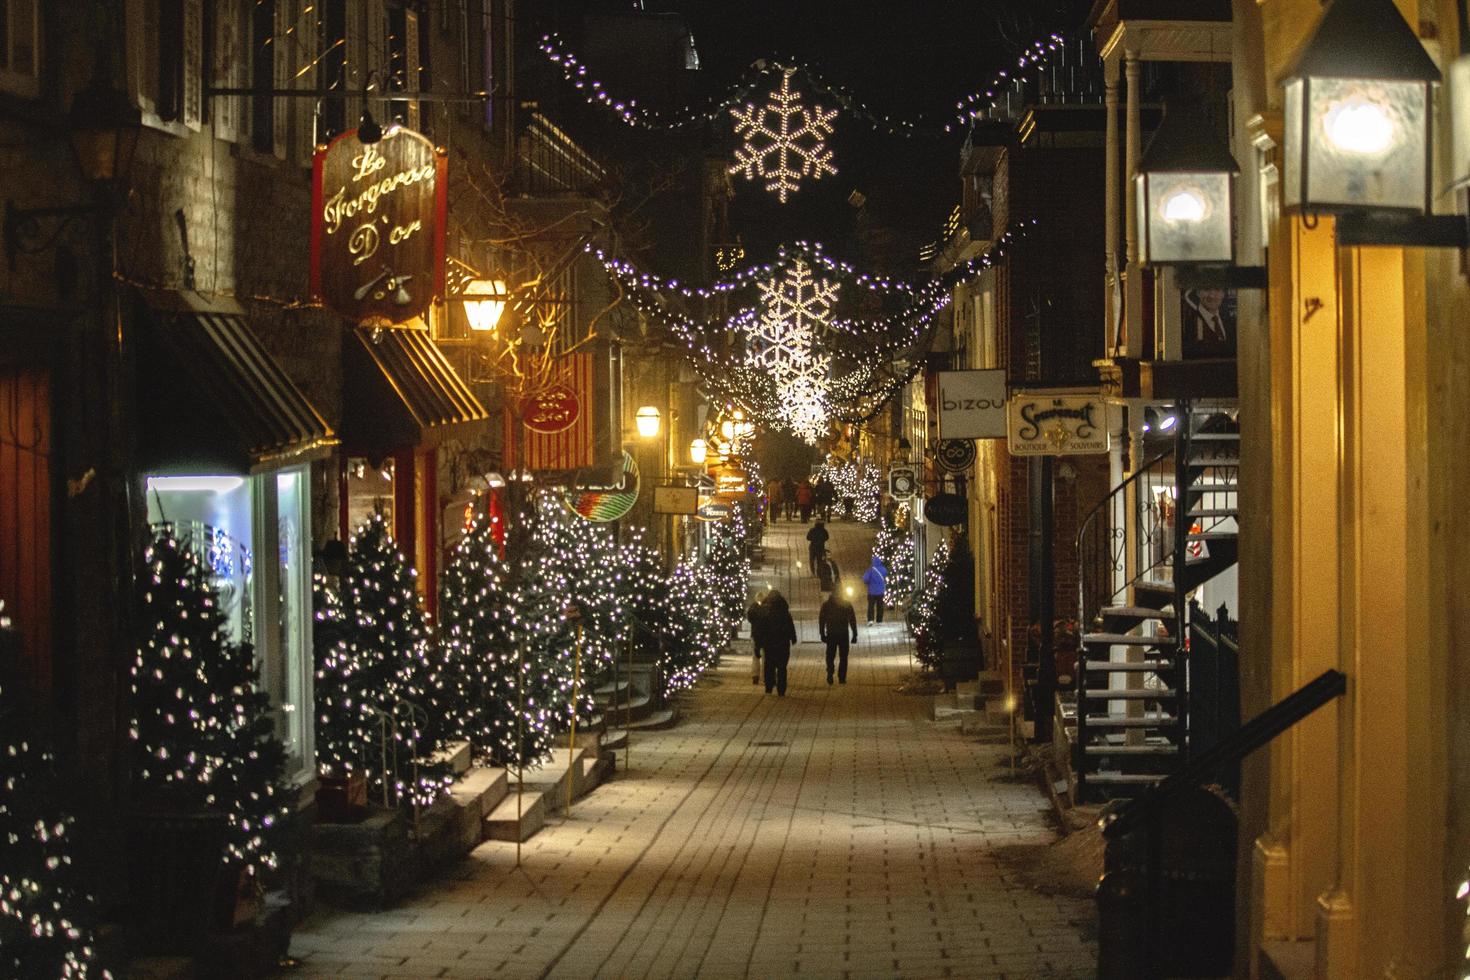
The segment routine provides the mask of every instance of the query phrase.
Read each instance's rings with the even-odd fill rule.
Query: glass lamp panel
[[[1450,71],[1451,140],[1452,147],[1451,182],[1458,186],[1470,184],[1470,54],[1459,57],[1452,65]]]
[[[1304,94],[1307,83],[1301,78],[1293,78],[1286,83],[1284,93],[1284,145],[1283,149],[1285,178],[1282,190],[1284,206],[1295,207],[1301,205],[1302,187],[1302,125]]]
[[[1307,91],[1307,163],[1303,205],[1309,208],[1390,208],[1423,211],[1426,203],[1427,159],[1427,87],[1423,82],[1313,78]]]
[[[1156,263],[1229,263],[1233,258],[1232,241],[1231,175],[1218,172],[1181,173],[1176,171],[1144,174],[1148,187],[1147,199],[1150,212],[1146,225],[1148,261]]]

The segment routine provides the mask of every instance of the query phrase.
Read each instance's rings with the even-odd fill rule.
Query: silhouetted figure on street
[[[813,488],[804,480],[797,488],[795,498],[803,524],[808,523],[812,512],[814,497]]]
[[[814,526],[807,532],[806,538],[809,543],[809,562],[813,575],[819,575],[818,563],[826,549],[830,535],[823,522],[819,519]]]
[[[829,553],[824,552],[817,560],[817,569],[821,591],[830,592],[837,589],[840,579],[840,568]]]
[[[783,506],[783,485],[779,480],[773,479],[767,485],[767,522],[773,524],[779,519]]]
[[[761,680],[761,660],[767,629],[767,623],[769,616],[769,592],[763,591],[757,595],[747,612],[747,619],[750,624],[753,647],[752,684],[758,684]]]
[[[831,511],[836,499],[836,493],[830,481],[824,478],[817,482],[814,489],[814,502],[816,510],[820,513],[821,519],[827,522],[831,521]]]
[[[765,692],[770,694],[773,689],[783,698],[787,689],[787,671],[792,645],[797,642],[797,634],[787,601],[778,591],[773,590],[768,597],[763,643]]]
[[[882,623],[885,602],[886,582],[888,571],[880,558],[874,554],[870,568],[862,575],[862,580],[865,584],[868,598],[866,624],[870,626],[875,622]]]
[[[783,514],[787,519],[794,520],[796,516],[798,507],[797,496],[798,487],[796,482],[793,478],[789,477],[784,481],[782,501]]]
[[[821,638],[826,645],[827,684],[833,684],[835,660],[837,681],[845,685],[849,658],[849,630],[851,635],[851,642],[856,642],[858,636],[854,608],[835,588],[819,609],[819,629]]]

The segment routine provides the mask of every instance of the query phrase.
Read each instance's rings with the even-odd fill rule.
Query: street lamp
[[[689,451],[691,462],[695,464],[702,465],[706,462],[708,451],[707,442],[701,438],[696,438],[691,441]]]
[[[1340,245],[1461,245],[1467,236],[1463,218],[1430,215],[1433,92],[1443,76],[1392,0],[1331,0],[1285,81],[1284,204],[1305,214],[1337,213]]]
[[[463,286],[461,298],[471,330],[482,332],[494,331],[498,325],[506,308],[508,297],[507,285],[502,279],[472,279]]]
[[[637,430],[640,436],[646,438],[652,438],[658,435],[660,424],[660,412],[655,406],[643,406],[638,409],[635,416]]]

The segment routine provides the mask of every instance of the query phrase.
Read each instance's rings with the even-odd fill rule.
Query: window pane
[[[347,490],[348,498],[348,531],[349,536],[376,511],[383,514],[390,528],[394,527],[393,517],[394,487],[394,463],[392,459],[386,460],[380,468],[373,468],[365,458],[355,457],[348,460]]]
[[[208,566],[226,621],[230,640],[254,644],[254,612],[251,601],[254,557],[251,548],[253,519],[251,481],[238,476],[160,476],[147,479],[148,520],[152,526],[170,525],[183,542],[189,543]]]
[[[293,774],[313,764],[305,756],[307,752],[306,726],[310,715],[309,667],[310,563],[308,499],[304,469],[298,469],[276,474],[280,598],[279,603],[279,655],[282,659],[277,690],[270,692],[280,711],[280,733],[291,761],[289,769]]]

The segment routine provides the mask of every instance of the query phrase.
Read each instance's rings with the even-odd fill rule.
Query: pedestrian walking
[[[769,611],[769,592],[761,591],[747,611],[747,619],[751,627],[751,636],[753,644],[752,683],[757,684],[761,683],[762,665],[762,654],[766,634]]]
[[[779,696],[784,697],[787,689],[787,671],[792,646],[797,642],[797,634],[787,601],[778,591],[772,590],[767,601],[763,649],[764,657],[764,680],[766,693],[777,692]]]
[[[796,489],[796,500],[802,523],[808,523],[812,513],[814,498],[814,492],[809,482],[803,481]]]
[[[829,553],[824,551],[818,559],[817,568],[820,590],[829,592],[837,589],[840,581],[840,569]]]
[[[862,579],[866,587],[868,600],[867,609],[867,625],[871,626],[876,622],[882,624],[885,604],[886,582],[888,571],[880,558],[874,555],[869,569],[863,574]]]
[[[825,551],[830,535],[823,522],[819,519],[814,526],[807,532],[806,538],[809,543],[809,563],[813,575],[820,575],[818,565],[820,560]]]
[[[794,520],[797,512],[797,484],[793,478],[789,477],[784,481],[782,499],[784,515],[790,520]]]
[[[836,498],[835,490],[829,480],[822,478],[816,484],[813,491],[814,507],[820,514],[822,520],[830,523],[832,507]]]
[[[768,483],[767,490],[768,497],[767,506],[768,523],[775,523],[779,518],[783,505],[783,485],[779,480],[773,479]]]
[[[838,683],[846,684],[849,655],[849,630],[851,635],[851,642],[856,642],[858,637],[854,607],[841,594],[841,590],[834,588],[819,610],[819,630],[821,638],[826,645],[825,655],[827,671],[827,684],[833,684],[835,666]]]

